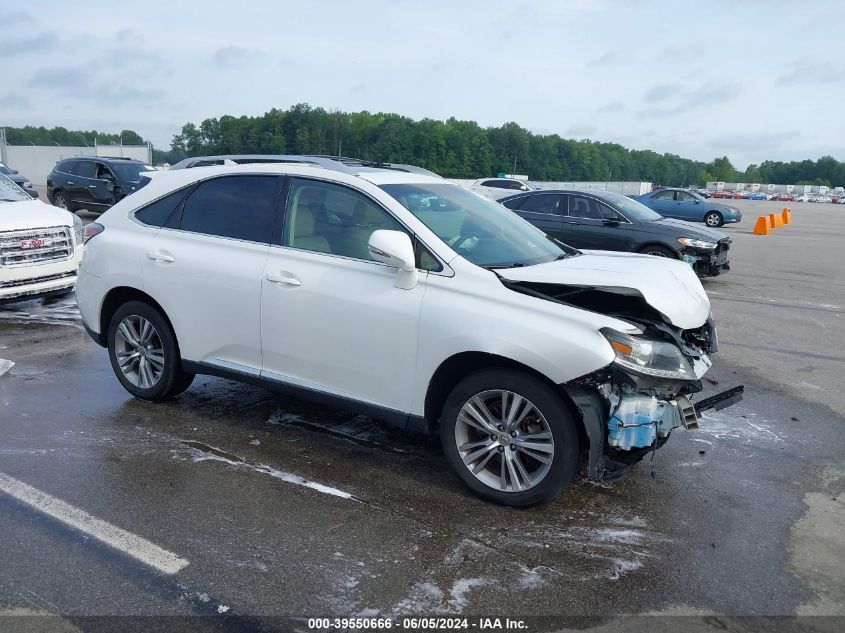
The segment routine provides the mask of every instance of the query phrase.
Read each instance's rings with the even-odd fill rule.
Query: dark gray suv
[[[137,189],[143,172],[155,170],[149,165],[133,159],[102,157],[75,157],[60,161],[54,168],[47,180],[47,191],[50,202],[56,206],[72,211],[83,209],[97,213],[102,213],[124,197]]]

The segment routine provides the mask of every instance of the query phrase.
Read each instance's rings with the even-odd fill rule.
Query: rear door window
[[[671,201],[674,200],[674,193],[676,192],[670,191],[661,191],[652,196],[652,199],[657,200]]]
[[[98,165],[95,161],[76,161],[72,169],[71,173],[77,176],[87,178],[95,178]]]
[[[187,199],[178,217],[179,229],[214,236],[269,244],[272,240],[272,229],[275,217],[280,180],[277,176],[245,176],[220,177],[200,183]],[[174,224],[173,219],[167,226]]]
[[[536,195],[527,196],[525,201],[520,208],[521,211],[547,214],[562,215],[563,213],[560,208],[560,196],[556,194],[534,194]]]

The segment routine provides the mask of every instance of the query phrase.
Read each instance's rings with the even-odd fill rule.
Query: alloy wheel
[[[554,456],[555,448],[551,428],[540,410],[530,401],[514,392],[496,389],[484,391],[473,396],[465,402],[459,413],[455,427],[455,439],[461,460],[474,477],[491,488],[505,492],[520,492],[535,486],[543,480],[549,472]]]
[[[53,204],[59,208],[66,209],[67,205],[65,197],[62,192],[56,192],[53,197]]]
[[[130,383],[143,389],[148,389],[157,384],[164,372],[165,362],[165,356],[162,342],[158,332],[149,320],[139,315],[129,315],[124,318],[117,327],[114,346],[117,363],[123,374]]]

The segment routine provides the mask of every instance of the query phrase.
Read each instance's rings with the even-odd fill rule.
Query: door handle
[[[147,253],[147,258],[151,260],[166,262],[170,263],[175,262],[175,258],[171,255],[162,251],[152,251]]]
[[[283,284],[293,286],[301,286],[301,281],[293,275],[289,273],[271,273],[266,273],[265,277],[269,282]]]
[[[72,181],[67,181],[67,184],[69,185],[73,185],[76,183]]]
[[[96,188],[97,185],[92,185],[94,184],[90,185],[89,184],[89,188]]]

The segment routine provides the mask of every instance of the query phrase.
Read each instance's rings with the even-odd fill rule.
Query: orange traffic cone
[[[773,213],[769,215],[771,222],[772,228],[782,228],[783,224],[782,215]]]
[[[782,214],[782,220],[784,225],[791,224],[791,212],[789,208],[784,208]]]
[[[782,211],[783,211],[783,213],[791,212],[790,211],[790,209],[785,207]]]
[[[770,216],[759,216],[754,229],[753,233],[756,235],[767,235],[772,228]]]

